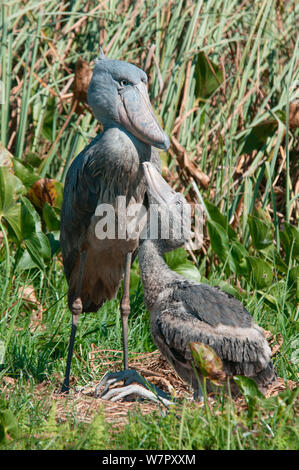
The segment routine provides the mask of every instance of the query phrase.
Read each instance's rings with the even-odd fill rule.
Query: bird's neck
[[[95,149],[93,153],[92,171],[101,177],[100,192],[98,199],[103,203],[107,203],[114,206],[116,201],[117,196],[126,196],[126,206],[132,198],[138,203],[142,203],[145,191],[145,182],[142,162],[147,161],[151,161],[152,157],[151,147],[141,142],[118,125],[109,122],[104,128],[96,144],[99,148],[98,153]]]
[[[146,239],[141,243],[139,251],[139,263],[144,292],[145,301],[146,307],[150,309],[154,304],[159,294],[164,290],[168,283],[172,281],[176,275],[168,266],[162,257],[163,249],[159,244],[159,240],[154,240]]]

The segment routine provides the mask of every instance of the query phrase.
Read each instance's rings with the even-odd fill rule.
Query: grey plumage
[[[80,154],[73,162],[68,171],[65,183],[61,217],[61,246],[66,277],[69,285],[69,309],[74,312],[74,303],[77,293],[80,253],[86,251],[86,258],[83,268],[83,279],[79,294],[82,302],[82,312],[97,311],[104,301],[112,298],[116,295],[123,275],[126,254],[135,251],[138,245],[138,239],[118,240],[117,235],[115,240],[99,240],[95,233],[95,227],[100,218],[95,216],[96,207],[100,204],[111,204],[115,209],[117,196],[126,196],[126,207],[131,204],[144,202],[145,184],[141,162],[150,161],[160,169],[159,153],[149,144],[154,143],[161,148],[167,148],[169,141],[157,122],[151,109],[146,90],[147,77],[144,71],[133,65],[122,61],[106,59],[101,50],[100,60],[97,60],[88,91],[88,102],[96,117],[103,124],[104,129]]]
[[[142,166],[143,161],[152,161],[158,169],[160,165],[159,154],[155,149],[131,136],[118,127],[113,127],[96,137],[80,154],[73,162],[68,172],[65,184],[61,218],[61,244],[65,273],[69,286],[69,306],[71,310],[76,288],[79,263],[78,255],[84,248],[87,252],[81,296],[83,307],[82,312],[96,312],[105,300],[113,298],[117,294],[124,270],[125,256],[130,251],[134,252],[138,246],[138,240],[100,240],[96,239],[94,228],[98,219],[94,215],[97,205],[103,203],[115,205],[117,196],[126,196],[127,207],[131,204],[143,202],[145,194],[145,184]]]
[[[154,147],[166,150],[169,145],[169,139],[158,123],[152,110],[147,91],[147,77],[144,71],[133,65],[122,61],[106,59],[101,51],[100,58],[96,62],[88,92],[88,102],[95,116],[103,124],[103,132],[88,145],[73,162],[68,171],[65,183],[61,217],[61,246],[66,278],[68,283],[68,304],[72,314],[72,326],[65,378],[62,391],[69,391],[69,377],[73,346],[79,314],[86,312],[96,312],[106,300],[115,297],[124,274],[125,279],[121,305],[124,357],[124,368],[128,369],[128,350],[127,345],[129,305],[129,277],[131,260],[138,247],[138,240],[142,223],[136,236],[128,233],[118,237],[118,196],[125,198],[125,212],[132,204],[144,202],[145,193],[145,182],[142,167],[142,162],[151,162],[160,171],[160,158]],[[98,236],[97,229],[98,225],[104,217],[102,212],[98,213],[98,205],[108,204],[113,210],[113,228],[115,232],[111,237],[102,238]],[[138,222],[138,215],[132,218]]]
[[[171,228],[175,220],[181,217],[180,204],[186,203],[185,198],[180,194],[167,189],[163,182],[163,188],[159,192],[159,183],[162,178],[149,164],[145,164],[148,187],[149,202],[159,204],[159,215],[161,219],[169,216],[170,224],[170,231],[169,240],[153,240],[149,238],[142,243],[139,252],[140,267],[145,296],[145,301],[150,313],[151,331],[153,339],[160,351],[165,356],[181,378],[192,386],[196,394],[200,393],[200,387],[192,367],[192,359],[189,342],[201,342],[211,346],[222,360],[224,372],[229,376],[236,375],[243,375],[253,378],[261,390],[277,379],[271,360],[271,351],[261,329],[254,323],[250,314],[238,300],[218,288],[188,280],[171,270],[161,257],[164,252],[182,245],[186,239],[175,239]]]

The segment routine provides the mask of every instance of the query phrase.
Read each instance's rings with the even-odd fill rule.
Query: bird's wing
[[[135,161],[131,154],[131,146],[126,147],[126,139],[120,153],[119,142],[117,138],[106,138],[104,133],[97,136],[75,159],[69,168],[65,182],[61,215],[61,234],[60,239],[66,278],[69,280],[76,262],[77,256],[92,217],[99,202],[114,204],[117,196],[126,194],[128,201],[133,196],[141,202],[144,197],[145,185],[140,184],[140,174],[143,170],[141,165]],[[148,149],[143,158],[148,158],[160,172],[161,166],[159,154],[154,148]],[[136,177],[132,183],[125,173],[136,171]]]
[[[186,280],[180,282],[176,282],[173,287],[173,300],[182,302],[186,311],[189,314],[202,321],[212,326],[221,325],[243,327],[250,327],[252,324],[252,317],[242,304],[234,296],[222,291],[217,287],[201,284]]]
[[[165,291],[168,298],[158,313],[159,298],[156,303],[154,319],[152,323],[152,333],[156,343],[166,356],[172,356],[173,362],[178,362],[185,367],[191,360],[190,342],[200,342],[211,346],[224,363],[227,371],[251,376],[256,374],[266,366],[270,359],[271,352],[259,327],[254,324],[250,315],[237,299],[211,286],[193,283],[188,281],[176,282],[176,288],[169,289],[171,295]]]
[[[100,134],[78,155],[72,163],[68,171],[64,188],[63,201],[61,215],[61,227],[60,240],[66,277],[69,279],[75,264],[80,246],[95,210],[98,202],[101,186],[104,183],[101,174],[104,164],[104,158],[101,158],[101,147],[98,143]],[[95,167],[95,161],[97,166]]]

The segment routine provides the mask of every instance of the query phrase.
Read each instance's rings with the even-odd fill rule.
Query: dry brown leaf
[[[4,166],[6,167],[13,168],[13,156],[7,149],[3,144],[4,143],[0,142],[0,166]]]
[[[299,100],[297,100],[295,101],[290,103],[289,108],[289,124],[290,128],[295,129],[299,127]]]
[[[30,315],[30,320],[29,327],[30,331],[34,331],[38,328],[46,329],[43,323],[43,312],[41,307],[37,310],[33,310],[31,316]]]
[[[8,376],[4,376],[3,378],[2,376],[2,379],[6,386],[13,386],[13,387],[15,386],[15,382],[16,382],[14,378]]]
[[[274,384],[268,387],[264,394],[265,394],[266,399],[272,396],[275,396],[284,391],[288,388],[290,390],[292,390],[298,387],[298,383],[295,382],[291,380],[285,380],[282,378],[278,377],[277,382]]]
[[[236,230],[239,224],[240,219],[243,211],[244,203],[244,195],[242,195],[239,202],[234,215],[233,216],[232,221],[230,221],[230,223],[232,226],[232,228]]]
[[[37,305],[38,302],[36,296],[34,287],[31,285],[24,287],[20,287],[18,290],[18,296],[22,296],[22,300]]]
[[[281,334],[280,333],[274,334],[271,332],[262,328],[261,328],[263,331],[263,333],[268,342],[272,352],[272,356],[273,356],[279,352],[283,343],[283,338]]]
[[[87,98],[88,88],[92,75],[92,71],[88,63],[80,57],[79,57],[76,64],[75,73],[73,92],[73,104],[77,101],[75,111],[78,115],[83,113],[85,108],[88,108],[87,102]],[[79,105],[83,103],[83,107]]]
[[[42,208],[46,202],[52,206],[54,206],[56,201],[57,195],[57,191],[55,187],[55,181],[51,179],[47,178],[42,178],[34,183],[31,187],[28,192],[28,197],[31,202],[37,207]]]
[[[207,175],[198,168],[195,165],[189,158],[186,150],[173,135],[171,138],[171,143],[174,153],[176,154],[178,163],[182,170],[187,172],[188,175],[195,179],[196,182],[200,184],[203,188],[207,189],[209,184],[210,180],[209,176]]]
[[[37,300],[35,291],[34,286],[30,285],[25,287],[20,287],[18,291],[18,295],[22,297],[23,302],[28,305],[28,307],[31,313],[29,327],[30,331],[34,331],[38,328],[45,328],[42,322],[43,318],[43,310],[41,305],[39,301]]]

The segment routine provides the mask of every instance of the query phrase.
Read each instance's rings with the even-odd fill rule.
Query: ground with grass
[[[299,68],[298,5],[295,1],[256,1],[156,2],[96,1],[78,2],[44,0],[42,7],[34,0],[19,2],[10,0],[1,5],[0,100],[0,449],[294,449],[298,448],[298,327],[299,270],[298,191],[299,110],[298,99]],[[218,286],[240,299],[258,324],[266,330],[272,348],[274,365],[280,378],[279,385],[265,399],[247,382],[239,382],[241,395],[236,400],[222,393],[200,404],[190,401],[191,393],[159,355],[151,339],[148,313],[145,309],[137,259],[131,270],[129,337],[130,363],[167,391],[173,392],[179,400],[167,413],[164,407],[148,403],[110,403],[94,396],[94,387],[107,370],[118,370],[121,366],[121,326],[119,308],[120,290],[117,299],[106,303],[97,313],[80,317],[72,368],[72,389],[69,398],[57,395],[63,378],[71,320],[66,301],[67,286],[64,275],[59,244],[59,224],[63,185],[70,162],[100,130],[86,103],[86,92],[94,61],[101,45],[107,56],[132,62],[147,71],[152,104],[171,140],[169,152],[161,154],[164,177],[175,189],[184,193],[191,204],[202,204],[204,218],[203,239],[197,234],[201,247],[187,253],[182,248],[166,255],[168,266],[187,277]]]

